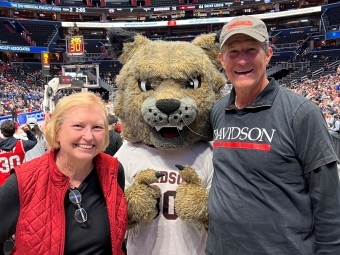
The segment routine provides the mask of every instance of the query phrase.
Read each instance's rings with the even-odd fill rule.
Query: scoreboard
[[[66,39],[66,53],[68,57],[77,56],[77,57],[81,57],[85,55],[84,52],[84,40],[83,36],[77,35],[75,36],[67,36]]]
[[[63,76],[59,76],[59,88],[79,88],[88,87],[88,82],[87,77],[82,75],[77,77],[68,76],[62,75]]]

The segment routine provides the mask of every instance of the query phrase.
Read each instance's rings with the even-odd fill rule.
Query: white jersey
[[[212,148],[210,143],[206,142],[199,142],[191,147],[187,147],[175,150],[162,150],[150,147],[144,144],[125,142],[115,155],[123,166],[125,173],[125,188],[132,186],[134,177],[141,171],[150,168],[165,174],[156,184],[162,190],[162,196],[159,201],[159,213],[154,220],[148,223],[142,223],[128,231],[127,248],[129,255],[204,255],[207,236],[207,232],[203,227],[198,224],[184,222],[179,219],[175,211],[174,204],[174,199],[178,185],[182,182],[176,164],[191,166],[199,175],[205,188],[210,189],[213,172],[212,163]]]

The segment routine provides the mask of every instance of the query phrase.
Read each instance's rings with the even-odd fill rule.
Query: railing
[[[312,73],[312,77],[313,77],[323,72],[324,70],[324,68],[321,68],[313,72]]]
[[[275,47],[279,49],[290,48],[298,47],[303,40],[299,40],[299,41],[292,43],[276,44],[273,45],[277,46]]]
[[[32,46],[36,46],[36,42],[32,40],[30,36],[27,35],[25,31],[24,31],[20,34],[23,39]]]
[[[27,72],[27,77],[29,77],[32,81],[36,82],[37,79],[35,75],[28,73]]]
[[[298,80],[296,79],[291,81],[291,85],[296,85],[298,82]]]
[[[266,75],[269,76],[277,72],[283,70],[281,69],[298,68],[307,68],[310,66],[310,62],[291,62],[293,63],[287,62],[282,62],[278,63],[274,66],[268,69],[267,68]]]
[[[105,58],[106,56],[106,54],[104,53],[86,53],[85,58],[85,60],[89,61],[96,60],[100,60]]]
[[[340,29],[340,25],[338,24],[336,25],[334,25],[328,26],[328,31],[335,29],[333,30],[339,30]]]
[[[308,68],[310,66],[310,62],[293,62],[289,63],[286,63],[287,66],[286,69],[293,68],[297,69],[298,68]]]
[[[268,77],[282,70],[285,63],[286,62],[281,62],[283,63],[278,63],[274,66],[266,70],[266,73],[267,77]]]
[[[340,61],[340,60],[336,60],[336,61],[330,64],[329,64],[328,68],[331,68],[337,65],[339,65]]]
[[[327,32],[327,31],[324,20],[327,16],[326,17],[326,13],[328,9],[326,11],[322,13],[320,21],[321,21],[320,25],[321,24],[323,28],[323,33],[326,34]]]
[[[320,74],[321,73],[325,71],[325,68],[321,68],[313,72],[312,73],[312,77],[313,77]],[[336,60],[336,61],[330,64],[329,64],[328,68],[330,68],[335,66],[339,64],[340,62],[340,60]]]
[[[58,36],[59,38],[58,29],[56,26],[57,25],[54,25],[55,29],[53,33],[54,33],[51,39],[48,43],[47,47],[49,48],[52,42],[53,44],[54,42],[55,47],[57,45],[56,41],[57,41],[56,37]]]
[[[307,75],[302,77],[301,77],[300,81],[301,79],[301,82],[303,82],[309,79]]]

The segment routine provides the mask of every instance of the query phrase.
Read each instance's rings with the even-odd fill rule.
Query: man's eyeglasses
[[[85,210],[81,205],[82,197],[80,192],[76,189],[72,190],[73,189],[69,189],[70,193],[69,194],[69,198],[72,203],[76,205],[77,205],[78,209],[75,212],[75,218],[77,222],[81,223],[85,223],[87,220],[87,214]]]

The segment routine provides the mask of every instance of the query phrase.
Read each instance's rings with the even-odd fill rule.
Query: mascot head
[[[221,88],[226,84],[226,80],[219,71],[220,65],[217,59],[217,55],[219,50],[218,35],[214,34],[207,34],[197,37],[192,43],[186,42],[152,41],[136,33],[118,28],[112,28],[108,34],[113,54],[118,57],[123,66],[119,74],[116,78],[116,84],[119,89],[115,101],[115,112],[122,122],[124,138],[131,142],[140,142],[164,150],[177,149],[194,143],[200,140],[212,140],[212,132],[209,117],[210,112],[213,105],[219,97]]]

